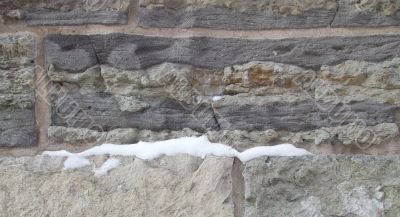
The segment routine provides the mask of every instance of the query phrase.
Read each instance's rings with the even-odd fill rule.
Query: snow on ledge
[[[243,152],[239,152],[231,147],[220,143],[211,143],[205,135],[200,137],[186,137],[150,143],[151,142],[140,142],[136,144],[126,145],[121,145],[105,144],[91,148],[85,151],[78,153],[72,153],[64,150],[58,151],[47,151],[43,152],[43,155],[63,157],[67,157],[67,159],[64,163],[64,169],[72,169],[91,165],[89,161],[86,157],[109,154],[111,156],[131,156],[146,160],[154,159],[163,155],[171,156],[181,154],[186,154],[198,157],[204,158],[208,155],[211,155],[225,157],[238,157],[243,163],[259,157],[266,156],[296,156],[311,155],[311,153],[303,149],[296,148],[294,145],[288,144],[284,144],[273,146],[262,146],[249,149]],[[99,168],[94,168],[93,170],[96,176],[101,176],[107,174],[108,171],[116,167],[120,164],[119,160],[114,158],[110,158]]]

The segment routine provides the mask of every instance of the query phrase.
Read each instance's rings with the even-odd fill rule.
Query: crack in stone
[[[211,103],[212,113],[213,111],[213,117],[217,126],[217,130],[220,131],[218,130],[222,130],[221,126],[219,122],[219,120],[217,116],[216,109],[215,111],[214,105],[215,104]]]
[[[232,179],[232,197],[234,208],[234,217],[242,217],[244,216],[245,206],[245,185],[243,173],[244,167],[244,165],[238,158],[234,158],[231,175]]]
[[[339,0],[336,0],[337,5],[334,16],[333,17],[329,24],[329,27],[332,27],[332,25],[335,20],[340,8],[340,5]]]

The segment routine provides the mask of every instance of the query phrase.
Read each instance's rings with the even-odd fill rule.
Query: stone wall
[[[204,159],[183,155],[169,157],[161,157],[150,161],[128,158],[121,158],[121,165],[104,176],[95,176],[97,170],[108,156],[92,157],[90,166],[75,170],[62,170],[63,158],[42,156],[14,158],[0,158],[0,216],[138,216],[178,216],[187,217],[192,216],[245,217],[264,216],[268,217],[285,216],[307,217],[314,216],[374,217],[381,216],[396,217],[400,211],[400,160],[398,156],[328,156],[324,155],[301,157],[262,158],[251,161],[243,165],[232,158],[226,158],[209,156]],[[243,176],[236,175],[243,172]]]
[[[35,157],[0,159],[0,173],[5,181],[0,183],[0,198],[15,198],[0,205],[6,216],[22,215],[39,206],[44,208],[30,215],[59,216],[69,208],[71,215],[128,215],[130,210],[114,209],[119,200],[140,206],[137,216],[183,216],[197,213],[202,216],[359,216],[396,216],[399,207],[398,192],[398,158],[384,156],[400,154],[400,2],[391,0],[251,0],[82,0],[2,0],[0,6],[0,156],[35,156],[45,150],[81,150],[104,143],[129,144],[141,141],[156,141],[187,136],[207,135],[210,141],[229,145],[241,151],[256,146],[289,143],[317,154],[343,154],[347,156],[259,159],[243,165],[231,159],[212,158],[203,160],[190,157],[168,157],[154,161],[126,160],[124,166],[101,182],[84,171],[62,171],[48,166],[62,160]],[[151,167],[159,177],[171,170],[176,172],[179,180],[170,177],[171,186],[158,179],[148,179],[160,188],[148,193],[140,184],[111,192],[123,185],[131,185],[128,180],[110,180],[135,169],[144,173]],[[62,200],[54,203],[60,209],[46,210],[42,199],[50,187],[38,186],[43,181],[63,192],[66,201],[71,201],[81,189],[95,189],[87,195],[87,207],[61,206]],[[140,197],[162,194],[155,204],[155,213],[148,213],[147,202]],[[38,197],[36,201],[17,197],[17,189],[25,183],[32,183],[24,187],[27,198]],[[205,162],[221,166],[218,171],[198,171]],[[160,204],[177,195],[190,199],[173,204]],[[176,160],[190,167],[181,168],[174,164],[166,169],[158,165]],[[185,190],[190,183],[199,183],[199,190]],[[88,213],[92,205],[100,207],[98,213]],[[98,200],[106,194],[111,204]],[[138,198],[128,199],[134,188]],[[161,186],[176,189],[162,193]],[[365,156],[350,157],[356,154],[371,154],[377,157]],[[73,186],[73,180],[82,181],[82,186]],[[214,185],[216,193],[204,186]],[[194,198],[200,199],[204,204],[199,206]],[[132,179],[139,181],[140,173]],[[207,205],[209,210],[200,210]]]
[[[2,150],[4,154],[31,154],[44,149],[80,149],[107,142],[121,144],[207,134],[210,140],[225,143],[242,150],[255,146],[288,143],[319,153],[362,153],[375,154],[398,153],[400,89],[399,61],[400,43],[398,10],[400,5],[394,1],[344,1],[322,0],[318,1],[294,0],[277,1],[257,0],[249,3],[235,0],[214,1],[170,0],[157,1],[149,0],[132,1],[124,0],[42,1],[1,1],[1,35],[0,39],[3,76],[0,147],[13,147]]]

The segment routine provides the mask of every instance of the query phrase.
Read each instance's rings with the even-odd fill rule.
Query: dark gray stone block
[[[396,35],[388,36],[342,37],[310,38],[294,38],[278,40],[258,40],[223,38],[198,37],[188,38],[168,38],[121,34],[109,34],[107,35],[92,35],[88,36],[70,35],[51,35],[46,38],[45,43],[46,60],[48,64],[54,64],[56,68],[74,72],[82,71],[96,64],[107,64],[120,69],[144,69],[165,62],[188,64],[209,69],[220,69],[237,64],[247,63],[253,61],[270,61],[291,64],[307,68],[317,69],[322,65],[332,65],[340,63],[346,60],[353,60],[377,62],[393,58],[400,53],[400,36]]]
[[[89,36],[77,35],[72,36],[50,37],[45,40],[45,44],[46,62],[52,64],[59,70],[66,70],[72,72],[78,72],[83,71],[92,66],[98,64],[97,56]],[[51,38],[51,40],[48,39]]]
[[[315,10],[307,11],[299,15],[284,16],[277,14],[270,14],[258,11],[250,11],[240,12],[221,7],[207,7],[209,8],[198,9],[189,12],[184,9],[152,8],[152,9],[140,8],[139,15],[139,26],[147,28],[153,27],[186,28],[204,28],[227,29],[240,29],[244,30],[263,29],[286,28],[300,28],[323,27],[329,26],[335,14],[335,10]]]
[[[323,127],[330,127],[339,126],[351,123],[363,123],[367,126],[373,126],[382,123],[395,123],[396,106],[371,102],[355,102],[347,104],[341,104],[334,105],[321,102],[305,101],[300,103],[267,105],[263,106],[250,104],[246,105],[231,105],[214,107],[216,116],[221,129],[238,130],[265,130],[270,129],[290,131],[304,131],[317,129]]]
[[[29,25],[73,25],[96,24],[126,24],[128,19],[126,14],[118,12],[108,11],[86,12],[81,12],[74,11],[70,12],[27,12],[25,15],[25,19]]]
[[[88,128],[101,131],[109,131],[118,128],[133,128],[155,130],[155,131],[164,130],[180,130],[186,128],[193,129],[200,132],[204,132],[211,129],[215,130],[219,128],[210,104],[190,105],[171,99],[156,99],[145,101],[149,106],[142,110],[134,112],[122,111],[119,106],[118,99],[112,95],[101,93],[92,94],[68,93],[64,93],[54,98],[52,105],[52,126],[60,126],[80,128]]]
[[[18,109],[12,108],[10,109],[1,109],[0,114],[0,147],[15,147],[32,146],[37,145],[37,138],[36,125],[35,112],[34,108],[22,109]]]
[[[126,24],[128,19],[128,12],[130,0],[102,0],[100,1],[94,0],[15,0],[2,0],[0,3],[0,15],[6,24],[21,21],[25,21],[29,25],[74,25],[97,24]]]
[[[240,0],[229,0],[225,1],[211,0],[204,1],[182,0],[172,0],[156,1],[140,0],[139,25],[145,27],[192,28],[197,27],[204,28],[254,30],[269,29],[299,28],[332,27],[352,27],[375,26],[398,26],[400,23],[400,17],[399,2],[390,0],[361,1],[341,0],[321,0],[315,1],[299,0],[295,1],[285,0],[276,1],[270,0],[255,0],[248,2],[244,2]]]

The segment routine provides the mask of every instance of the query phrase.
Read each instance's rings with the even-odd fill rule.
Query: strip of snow
[[[223,96],[213,96],[212,101],[215,101],[213,102],[218,101],[224,98],[223,97]]]
[[[120,145],[106,144],[100,145],[79,153],[71,153],[65,150],[59,151],[47,151],[43,152],[43,155],[62,157],[68,157],[64,164],[64,169],[71,169],[90,165],[90,162],[85,158],[88,157],[97,155],[124,156],[133,156],[145,160],[155,159],[160,156],[165,155],[171,156],[181,154],[186,154],[203,158],[210,155],[225,157],[238,157],[243,163],[262,156],[297,156],[310,155],[311,153],[303,149],[296,148],[294,145],[289,144],[285,144],[273,146],[262,146],[249,149],[241,153],[229,146],[218,143],[211,143],[205,135],[200,137],[186,137],[150,143],[151,142],[140,142],[136,144],[128,145]],[[106,162],[99,168],[94,170],[95,174],[102,175],[106,174],[108,171],[118,166],[120,162],[115,159],[111,158],[112,160]]]
[[[170,156],[180,154],[187,154],[203,158],[210,155],[230,157],[234,157],[240,154],[236,150],[226,145],[215,143],[211,143],[205,135],[200,137],[186,137],[150,143],[151,142],[140,142],[136,144],[128,145],[122,145],[104,144],[76,154],[65,151],[47,151],[43,152],[44,155],[55,156],[63,156],[68,157],[73,156],[86,157],[98,155],[103,155],[107,154],[111,156],[134,156],[146,160],[154,159],[162,155],[168,155]]]
[[[70,155],[72,156],[68,156],[68,157],[64,162],[64,169],[72,169],[79,168],[91,165],[90,161],[87,159],[83,157],[76,156]]]
[[[311,153],[303,149],[297,148],[294,145],[290,144],[280,144],[282,145],[269,146],[265,146],[255,147],[247,150],[241,153],[237,156],[242,162],[246,162],[263,156],[297,156],[310,155]]]
[[[113,169],[118,167],[121,163],[119,159],[114,158],[110,158],[105,162],[104,162],[102,166],[93,170],[95,175],[95,176],[99,177],[102,176],[107,175],[108,171],[109,171]]]

